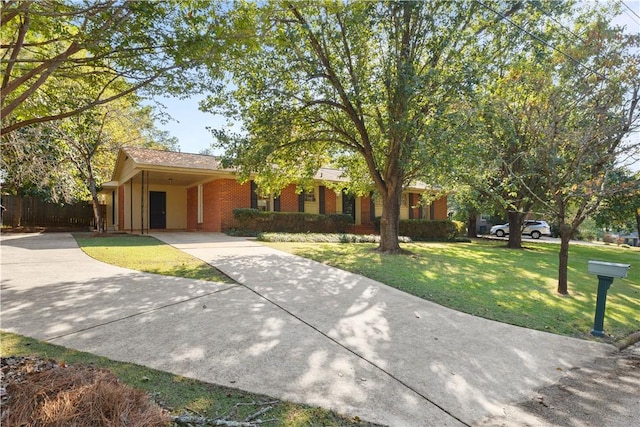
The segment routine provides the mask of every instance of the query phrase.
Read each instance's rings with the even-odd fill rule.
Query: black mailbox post
[[[600,261],[590,261],[588,263],[588,273],[597,275],[599,280],[594,325],[591,334],[595,336],[604,336],[604,332],[603,328],[607,294],[608,290],[613,282],[614,278],[626,278],[630,265],[626,264],[613,263]]]

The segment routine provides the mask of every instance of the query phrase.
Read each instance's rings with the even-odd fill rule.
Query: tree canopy
[[[601,205],[594,216],[596,225],[610,230],[628,232],[637,231],[640,237],[640,172],[633,173],[624,169],[617,169],[608,175],[607,179],[612,182],[606,185],[616,190],[605,196]]]
[[[215,2],[101,0],[59,1],[8,0],[3,2],[0,25],[2,66],[1,99],[2,134],[6,135],[25,126],[70,117],[130,94],[142,95],[142,88],[148,93],[166,93],[183,94],[195,90],[211,76],[198,66],[206,60],[215,60],[221,47],[231,37],[221,38],[218,31],[220,4]],[[190,9],[195,8],[208,17],[204,21]]]
[[[480,149],[490,152],[497,162],[482,162],[483,167],[494,165],[494,190],[503,189],[503,199],[509,201],[509,209],[524,216],[534,205],[558,226],[562,242],[560,246],[558,292],[566,295],[569,239],[586,218],[595,212],[604,198],[619,191],[619,187],[609,177],[621,160],[632,158],[640,152],[640,141],[627,138],[640,126],[639,90],[640,60],[638,53],[639,38],[611,25],[612,11],[607,8],[581,9],[569,8],[568,23],[560,27],[556,19],[547,27],[542,20],[537,25],[538,33],[513,23],[535,42],[511,51],[508,59],[499,61],[493,81],[483,86],[479,98],[479,121],[483,123],[487,138],[480,138]],[[550,17],[547,10],[541,18]]]
[[[255,41],[234,57],[230,88],[205,102],[204,109],[224,113],[242,121],[246,132],[242,135],[230,135],[217,131],[218,146],[224,149],[229,160],[246,172],[258,172],[267,191],[276,191],[292,179],[310,177],[321,165],[332,164],[343,169],[350,179],[353,191],[363,193],[374,189],[383,202],[380,251],[397,252],[400,197],[403,187],[418,180],[432,182],[450,167],[451,155],[460,136],[455,127],[462,98],[471,90],[476,80],[478,64],[464,55],[474,50],[478,32],[495,21],[495,16],[472,1],[442,2],[274,2],[263,5],[252,5],[236,10],[236,18],[241,21],[252,20],[256,29]],[[520,7],[518,3],[503,13],[513,13]]]

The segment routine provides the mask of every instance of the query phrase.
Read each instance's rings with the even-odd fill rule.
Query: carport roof
[[[218,170],[223,170],[220,160],[213,156],[207,155],[166,151],[135,147],[127,147],[122,149],[134,162],[140,165],[148,165],[172,167],[195,169]]]

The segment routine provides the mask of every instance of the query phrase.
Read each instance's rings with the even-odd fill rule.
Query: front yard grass
[[[227,283],[234,283],[230,278],[205,262],[160,241],[154,237],[124,234],[112,235],[94,235],[86,233],[75,233],[74,237],[81,249],[90,256],[100,261],[110,264],[139,271],[164,275]]]
[[[570,249],[569,272],[569,296],[562,296],[556,293],[557,283],[558,245],[526,242],[524,250],[508,250],[503,242],[475,240],[470,243],[419,243],[401,244],[402,248],[410,251],[411,255],[384,255],[374,251],[376,244],[284,243],[262,243],[271,247],[308,258],[368,277],[417,296],[460,311],[510,324],[581,338],[591,339],[597,292],[598,277],[587,274],[587,260],[599,260],[633,265],[627,279],[615,279],[608,293],[604,327],[609,340],[619,340],[640,329],[640,251],[636,248],[572,245]]]

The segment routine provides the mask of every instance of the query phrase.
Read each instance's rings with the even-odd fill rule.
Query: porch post
[[[144,233],[144,171],[142,171],[141,174],[141,230],[141,235],[145,234]]]
[[[130,189],[130,203],[129,207],[130,211],[130,232],[133,233],[133,182],[131,177],[129,181]]]

